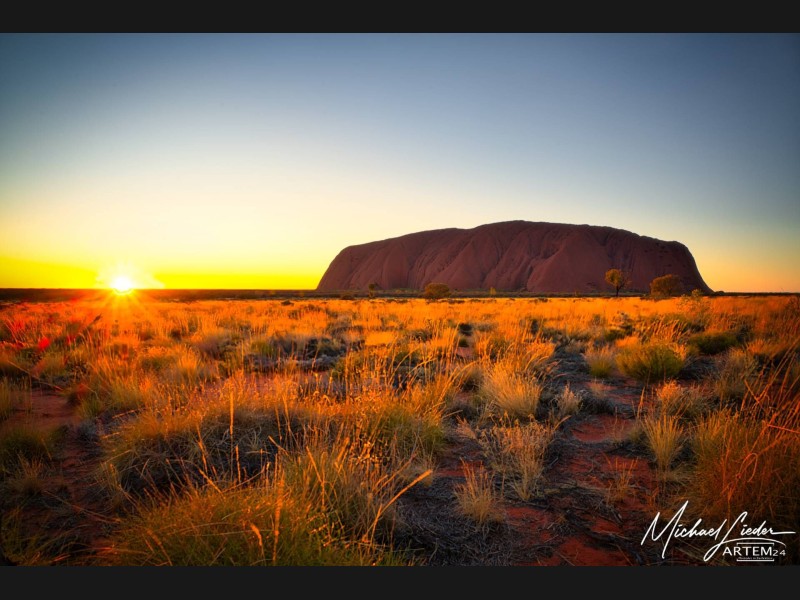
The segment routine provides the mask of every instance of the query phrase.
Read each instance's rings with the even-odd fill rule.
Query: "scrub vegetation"
[[[7,303],[0,308],[0,559],[14,564],[177,565],[313,565],[576,564],[582,555],[595,564],[660,564],[661,546],[643,547],[638,543],[657,510],[670,514],[688,498],[688,511],[707,522],[735,519],[743,510],[777,530],[796,530],[800,504],[800,300],[794,296],[634,298],[465,298],[430,289],[423,298],[392,297],[373,290],[368,297],[169,302],[142,298],[135,292],[98,301]],[[666,562],[700,564],[703,552],[676,543]],[[798,562],[796,540],[783,561]],[[613,534],[599,525],[599,518],[617,524]],[[594,553],[570,551],[581,543]]]

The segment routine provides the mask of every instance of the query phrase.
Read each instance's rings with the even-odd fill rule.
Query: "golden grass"
[[[144,507],[134,516],[124,519],[103,562],[107,564],[190,566],[262,566],[301,565],[307,566],[401,564],[405,561],[377,538],[379,527],[385,527],[394,497],[391,478],[385,477],[367,453],[352,454],[350,446],[344,445],[335,453],[310,449],[294,458],[288,458],[250,486],[193,486],[181,493]]]
[[[500,496],[495,489],[491,475],[482,465],[476,467],[462,461],[465,480],[464,483],[455,485],[454,491],[460,512],[465,516],[476,522],[480,526],[484,526],[490,523],[501,521],[503,516],[499,508]]]
[[[428,302],[415,299],[159,302],[119,304],[84,302],[5,306],[0,325],[0,420],[31,385],[69,394],[88,427],[100,431],[102,456],[97,474],[108,493],[108,504],[123,514],[106,562],[118,564],[387,564],[407,561],[391,547],[395,500],[407,485],[430,481],[430,473],[454,429],[468,429],[481,446],[489,470],[465,468],[465,482],[455,490],[458,510],[481,525],[495,520],[502,493],[526,502],[542,492],[546,451],[555,433],[555,421],[581,410],[581,397],[567,384],[550,399],[559,358],[583,350],[591,375],[601,379],[618,370],[642,382],[642,395],[656,405],[635,430],[651,449],[658,469],[665,473],[681,455],[689,478],[675,487],[713,515],[736,516],[739,509],[762,514],[790,529],[790,517],[797,514],[798,418],[800,303],[793,297],[651,299],[517,298]],[[34,492],[53,449],[52,439],[5,422],[0,447],[2,484]],[[631,487],[631,468],[619,467],[605,499],[611,505]],[[47,555],[16,540],[23,563],[36,564]],[[592,398],[615,395],[613,381],[588,383]],[[672,381],[680,375],[697,376],[697,362],[710,374],[701,382]],[[543,396],[551,411],[551,425],[536,422]],[[325,355],[331,370],[317,370],[311,361]]]
[[[563,387],[556,399],[557,413],[558,417],[562,419],[567,416],[576,414],[579,412],[582,403],[581,398],[578,394],[571,389],[569,383]]]
[[[613,347],[609,345],[605,345],[599,348],[589,348],[585,353],[585,359],[589,367],[590,374],[594,377],[602,379],[610,376],[616,364],[616,353]]]
[[[506,486],[522,501],[528,501],[537,493],[544,468],[545,454],[553,436],[554,427],[533,421],[521,424],[517,421],[494,425],[480,434],[479,442],[493,470],[500,474]]]
[[[796,530],[800,504],[800,435],[800,378],[793,360],[786,358],[770,373],[764,372],[750,384],[740,405],[708,414],[698,424],[691,443],[695,459],[692,477],[687,487],[688,495],[696,507],[701,507],[702,513],[716,519],[735,518],[745,510],[757,520],[766,519],[775,530]],[[800,549],[795,546],[788,549],[794,561],[800,556]]]
[[[607,484],[605,492],[605,501],[606,505],[613,508],[631,494],[633,475],[633,462],[626,466],[620,464],[619,459],[615,458],[611,477]]]
[[[490,366],[484,374],[479,393],[486,404],[486,412],[492,416],[516,419],[534,417],[540,401],[543,387],[540,382],[533,376],[517,372],[510,363],[498,362]]]
[[[654,343],[632,344],[624,347],[617,356],[617,365],[622,372],[642,382],[649,382],[675,378],[683,366],[683,360],[675,348],[662,342],[652,342]]]
[[[722,361],[714,386],[714,392],[722,403],[734,403],[743,399],[747,392],[748,386],[752,385],[757,376],[758,366],[756,359],[745,350],[734,348],[727,352]]]
[[[645,417],[642,422],[642,427],[648,446],[652,452],[658,468],[662,472],[666,472],[671,466],[682,446],[684,434],[682,426],[676,417],[669,415],[663,415],[659,417],[651,416]]]
[[[694,419],[709,409],[708,401],[703,391],[697,385],[687,386],[672,381],[662,383],[656,390],[656,398],[660,412],[669,415]]]

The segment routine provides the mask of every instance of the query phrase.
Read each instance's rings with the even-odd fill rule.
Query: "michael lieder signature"
[[[712,527],[704,524],[702,518],[698,518],[693,524],[689,525],[681,521],[689,503],[688,499],[659,531],[662,512],[658,512],[646,532],[641,542],[643,546],[648,539],[655,541],[662,541],[663,547],[661,555],[664,559],[668,547],[673,539],[696,538],[705,538],[716,541],[707,551],[702,559],[706,562],[713,558],[721,549],[726,548],[731,544],[761,543],[778,544],[785,547],[785,543],[775,538],[783,536],[794,534],[794,531],[775,531],[766,525],[766,521],[755,527],[748,526],[745,521],[749,513],[744,511],[729,524],[727,519],[723,520],[718,526]]]

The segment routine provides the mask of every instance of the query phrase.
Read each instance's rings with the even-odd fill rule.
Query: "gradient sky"
[[[145,287],[312,288],[342,247],[426,229],[460,227],[517,219],[612,226],[688,245],[708,285],[724,291],[800,291],[800,35],[0,35],[0,287],[94,287],[123,270]]]

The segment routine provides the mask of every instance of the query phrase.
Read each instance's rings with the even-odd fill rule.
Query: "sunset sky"
[[[96,287],[125,272],[138,286],[182,288],[314,288],[331,259],[345,246],[434,228],[463,227],[516,219],[612,226],[687,245],[711,289],[730,291],[800,291],[800,36],[556,35],[6,35],[0,35],[0,287]]]

